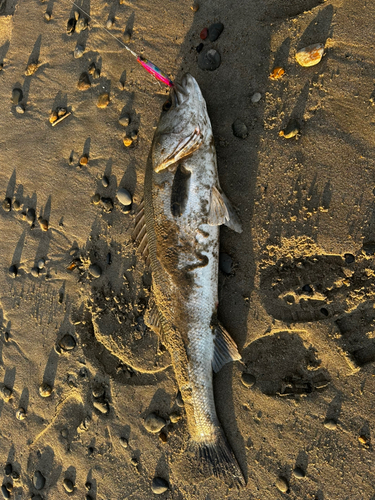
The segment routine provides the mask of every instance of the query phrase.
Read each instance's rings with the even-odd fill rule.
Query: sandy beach
[[[198,0],[197,8],[188,0],[77,0],[75,7],[70,0],[0,0],[0,196],[0,448],[3,498],[28,499],[145,500],[151,498],[186,500],[375,500],[375,481],[373,444],[375,375],[375,176],[374,4],[368,0],[237,0]],[[213,378],[218,415],[248,484],[239,491],[212,477],[199,477],[183,466],[183,455],[189,437],[183,405],[168,352],[145,323],[144,316],[150,296],[151,277],[131,238],[136,211],[142,199],[145,165],[162,106],[168,99],[169,89],[152,77],[114,37],[126,42],[133,51],[151,60],[176,82],[188,71],[195,77],[206,100],[214,134],[220,182],[242,221],[243,231],[240,235],[223,226],[220,233],[219,317],[237,344],[243,360],[226,366]],[[320,63],[304,68],[295,60],[296,51],[320,42],[325,48]],[[200,61],[210,49],[220,54],[220,64],[214,71],[204,70]],[[219,22],[225,26],[217,40],[201,39],[201,31]],[[152,413],[159,430],[151,433],[145,423]],[[298,133],[289,139],[284,136],[291,123]],[[269,78],[276,67],[285,70],[281,78]],[[118,190],[130,198],[130,205],[121,202]]]

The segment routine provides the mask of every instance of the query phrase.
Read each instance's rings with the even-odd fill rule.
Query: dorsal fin
[[[236,345],[234,341],[229,334],[220,322],[214,328],[215,333],[214,342],[214,353],[212,363],[212,367],[214,372],[218,372],[224,365],[232,361],[236,361],[241,359],[241,355],[239,353]]]

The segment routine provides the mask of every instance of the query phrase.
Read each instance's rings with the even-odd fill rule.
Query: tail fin
[[[235,485],[239,489],[245,486],[246,482],[236,458],[225,436],[223,431],[219,428],[216,435],[216,439],[211,442],[198,442],[191,439],[189,443],[188,450],[194,454],[195,458],[198,462],[198,467],[206,477],[213,475],[221,479],[227,484]]]

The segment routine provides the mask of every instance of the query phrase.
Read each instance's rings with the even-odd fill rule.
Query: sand
[[[373,24],[375,7],[369,0],[202,1],[195,14],[187,1],[128,0],[123,3],[84,0],[78,4],[92,17],[88,30],[68,37],[65,26],[74,9],[70,1],[2,0],[0,4],[0,119],[1,199],[19,200],[22,209],[0,210],[0,335],[0,443],[1,465],[12,464],[14,476],[4,476],[4,484],[13,483],[12,498],[77,498],[142,500],[154,497],[150,485],[155,476],[167,479],[170,489],[159,498],[216,500],[253,499],[372,500],[375,480],[372,443],[375,345],[374,334],[375,259],[374,142]],[[239,493],[213,477],[196,483],[178,461],[189,438],[183,409],[176,404],[178,390],[169,356],[142,320],[150,291],[150,275],[135,252],[130,236],[136,209],[142,198],[145,163],[167,88],[152,78],[99,24],[105,24],[110,16],[116,18],[110,33],[121,37],[125,30],[133,32],[129,45],[178,80],[186,70],[195,76],[206,99],[216,142],[220,182],[242,220],[244,231],[239,235],[224,227],[221,232],[221,249],[232,257],[234,265],[231,275],[220,274],[219,317],[237,343],[244,361],[225,367],[215,378],[215,391],[219,417],[249,484]],[[213,72],[200,70],[196,62],[200,31],[214,22],[223,22],[224,31],[216,42],[203,42],[221,53],[221,66]],[[293,58],[297,50],[313,43],[325,43],[324,57],[317,66],[301,68]],[[164,427],[162,438],[145,430],[144,419],[152,411],[167,421],[176,411],[183,418]],[[85,92],[77,89],[78,79],[94,60],[102,73]],[[31,207],[48,223],[48,232],[30,225],[21,213]],[[278,135],[292,117],[302,128],[297,138],[286,139]],[[49,122],[49,114],[60,105],[73,113],[54,128]],[[130,214],[115,197],[118,187],[125,187],[134,197]],[[22,88],[25,114],[18,114],[10,100],[14,88]],[[246,124],[249,135],[244,139],[234,137],[231,124],[238,119]],[[58,344],[67,333],[77,341],[73,350],[63,350]],[[124,148],[124,135],[139,132],[136,147]],[[114,207],[92,204],[93,194],[113,200]],[[286,69],[282,79],[272,81],[268,76],[277,65]],[[97,108],[98,96],[107,91],[111,103],[104,109]],[[256,377],[254,386],[246,387],[241,381],[243,371]],[[41,397],[38,389],[43,382],[53,388],[50,397]],[[40,65],[32,76],[25,76],[26,66],[34,61]],[[117,122],[122,113],[130,114],[131,123],[125,128]],[[81,59],[72,57],[77,42],[86,48]],[[101,276],[95,279],[90,273],[90,264],[100,265]],[[46,262],[38,277],[31,272],[41,258]],[[46,479],[42,489],[34,478],[36,470]],[[15,414],[23,407],[27,418],[18,421]],[[88,165],[78,166],[81,155],[88,154]],[[67,493],[64,480],[73,482],[74,492]],[[19,270],[15,279],[8,271],[13,264]],[[255,92],[262,93],[259,103],[250,101]],[[109,187],[102,186],[103,174],[109,179]]]

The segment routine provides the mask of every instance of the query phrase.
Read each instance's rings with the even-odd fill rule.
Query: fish
[[[135,228],[132,236],[151,271],[152,281],[150,302],[145,315],[145,323],[159,334],[163,345],[168,349],[186,412],[189,439],[186,451],[205,476],[213,475],[239,487],[246,485],[242,471],[224,433],[216,413],[213,388],[213,372],[218,372],[225,363],[242,359],[236,345],[217,317],[218,289],[219,230],[222,223],[237,232],[242,232],[241,222],[219,184],[214,138],[205,100],[195,78],[187,73],[182,78],[180,84],[175,83],[171,91],[172,105],[161,116],[155,132],[146,167],[144,186],[144,196],[135,219]]]

